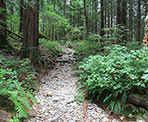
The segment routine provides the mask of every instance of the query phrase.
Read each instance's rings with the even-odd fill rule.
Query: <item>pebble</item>
[[[74,95],[78,94],[77,93],[76,86],[75,84],[77,80],[77,77],[71,67],[72,66],[72,62],[75,60],[72,56],[74,52],[74,50],[73,49],[65,48],[64,55],[63,55],[58,59],[57,60],[59,61],[56,65],[54,69],[46,76],[42,79],[42,83],[39,89],[39,91],[35,97],[37,100],[39,104],[37,105],[33,105],[32,109],[36,112],[36,116],[34,117],[30,117],[27,122],[83,122],[84,117],[83,112],[83,103],[77,104],[77,102],[74,98]],[[91,118],[91,122],[111,122],[111,120],[109,120],[108,115],[99,107],[95,104],[94,103],[90,103],[88,104],[88,108],[87,115],[88,113],[88,118]],[[112,121],[115,122],[117,121]]]
[[[117,120],[115,119],[113,119],[112,122],[117,122]]]
[[[52,97],[52,93],[53,94],[50,90],[49,92],[48,90],[47,97]]]
[[[105,117],[100,121],[103,122],[109,122],[111,121],[107,118]]]
[[[131,114],[129,114],[128,117],[131,118],[134,116]]]
[[[136,120],[136,122],[147,122],[144,120]]]
[[[124,116],[121,116],[120,119],[121,120],[123,121],[125,118]]]

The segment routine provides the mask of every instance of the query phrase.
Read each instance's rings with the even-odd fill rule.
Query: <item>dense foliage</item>
[[[31,105],[28,99],[32,99],[36,104],[36,102],[31,94],[35,92],[38,82],[38,73],[47,71],[52,68],[56,62],[57,57],[62,54],[62,47],[59,43],[64,44],[69,47],[75,49],[75,56],[78,66],[80,61],[84,61],[79,65],[80,72],[79,91],[82,87],[85,90],[79,94],[84,94],[88,96],[88,98],[92,98],[103,103],[107,103],[112,111],[119,113],[122,109],[127,100],[128,95],[132,93],[142,92],[145,96],[147,92],[148,70],[147,68],[148,64],[148,58],[145,49],[141,49],[141,41],[144,37],[144,33],[148,36],[147,26],[148,22],[144,22],[144,18],[148,12],[148,0],[69,0],[1,0],[0,3],[0,85],[0,97],[6,101],[10,98],[10,103],[15,106],[16,112],[16,119],[23,117],[27,119],[28,115],[25,108],[30,108]],[[3,110],[3,103],[0,101],[0,107],[1,105]],[[145,32],[144,30],[145,23],[146,24]],[[81,97],[82,102],[85,99]],[[119,45],[112,46],[117,43]]]
[[[98,52],[99,52],[101,48],[101,44],[98,42],[92,41],[88,41],[85,40],[81,41],[76,41],[71,44],[74,46],[75,50],[75,56],[78,62],[79,61],[80,61],[85,58],[89,56],[90,55],[94,55]]]
[[[139,91],[138,89],[139,89],[145,93],[146,93],[146,89],[148,88],[148,67],[147,69],[148,63],[147,53],[145,49],[135,50],[131,50],[129,53],[127,48],[123,46],[116,45],[112,47],[107,47],[112,49],[109,54],[110,55],[104,56],[99,55],[91,56],[83,61],[79,67],[80,71],[80,81],[79,89],[84,88],[84,92],[88,95],[88,97],[94,98],[95,101],[98,101],[102,103],[106,103],[109,105],[112,112],[119,113],[122,109],[122,105],[124,105],[125,104],[127,100],[127,96],[131,94],[131,93],[135,93]]]
[[[17,60],[16,58],[12,56],[8,56],[0,55],[0,94],[0,98],[3,98],[3,96],[8,96],[7,99],[12,100],[7,104],[13,104],[13,105],[15,108],[16,113],[17,111],[16,118],[20,118],[25,117],[23,118],[28,118],[28,115],[27,108],[29,109],[31,106],[31,100],[33,103],[37,103],[32,94],[30,93],[33,93],[34,89],[37,85],[35,85],[36,77],[36,72],[33,72],[32,70],[30,61],[27,59],[20,60],[19,57]],[[1,103],[1,104],[5,109],[6,104]]]
[[[47,70],[47,69],[51,69],[57,58],[60,54],[61,52],[62,54],[63,49],[59,43],[55,41],[51,41],[44,39],[40,39],[40,47],[41,53],[39,57],[39,65],[40,63],[43,67],[43,68]]]

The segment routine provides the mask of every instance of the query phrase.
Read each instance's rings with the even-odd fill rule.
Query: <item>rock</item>
[[[107,118],[105,117],[100,121],[103,122],[109,122],[111,121]]]
[[[146,121],[142,119],[143,120],[136,120],[136,122],[146,122]]]
[[[145,122],[145,120],[142,120],[144,119],[140,116],[138,116],[136,120],[136,122]]]
[[[49,91],[48,90],[47,97],[52,97],[52,93],[53,92]]]
[[[146,114],[143,115],[144,119],[148,119],[148,115]]]
[[[112,122],[117,122],[117,120],[115,119],[113,119]]]
[[[131,114],[129,114],[128,117],[131,118],[134,116]]]
[[[120,119],[121,120],[123,121],[125,118],[124,116],[121,116]]]

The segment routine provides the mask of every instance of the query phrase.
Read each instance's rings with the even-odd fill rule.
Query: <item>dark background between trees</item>
[[[39,0],[12,0],[14,1],[6,0],[0,0],[0,6],[3,10],[0,15],[1,21],[1,38],[0,44],[2,48],[8,44],[7,39],[7,34],[6,29],[9,29],[11,31],[22,35],[24,38],[23,44],[21,52],[22,52],[23,56],[30,57],[35,56],[37,51],[38,44],[39,30],[41,34],[46,36],[52,40],[56,40],[64,38],[69,31],[73,28],[77,28],[84,31],[84,36],[91,34],[97,34],[102,37],[105,33],[103,28],[111,28],[115,26],[120,25],[124,26],[125,28],[129,30],[129,34],[123,37],[122,36],[122,40],[131,41],[133,40],[140,41],[144,38],[144,19],[148,11],[148,7],[147,0],[82,0]],[[33,49],[35,52],[29,51]],[[29,49],[24,49],[27,47]],[[111,32],[106,33],[112,33]]]

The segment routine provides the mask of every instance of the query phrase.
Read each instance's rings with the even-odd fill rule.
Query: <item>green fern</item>
[[[27,112],[27,108],[29,109],[31,108],[31,104],[29,100],[30,98],[32,103],[33,102],[35,104],[37,104],[37,101],[36,100],[31,93],[28,92],[27,95],[21,86],[17,84],[17,86],[16,84],[18,90],[14,91],[10,91],[9,93],[10,95],[9,99],[15,104],[15,108],[17,112],[17,117],[20,118],[25,117],[23,118],[28,118],[28,116],[29,116]]]

